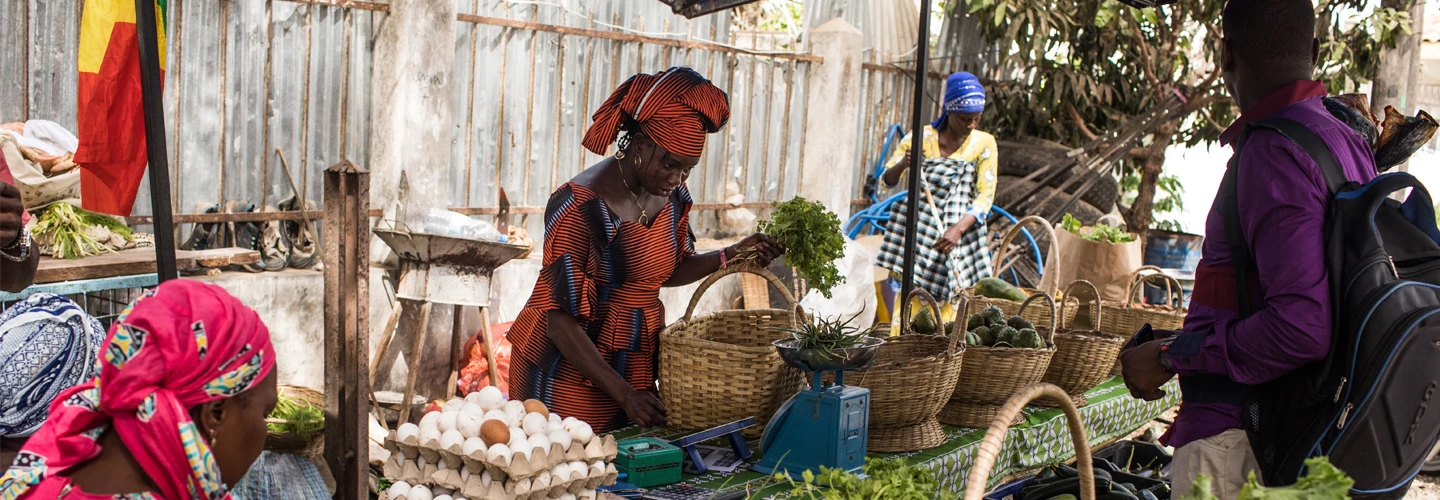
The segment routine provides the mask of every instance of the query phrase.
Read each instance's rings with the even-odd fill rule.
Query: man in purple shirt
[[[1322,102],[1326,91],[1322,83],[1311,80],[1318,53],[1313,6],[1309,0],[1230,0],[1223,14],[1224,45],[1221,64],[1227,89],[1244,114],[1222,134],[1221,143],[1238,148],[1237,193],[1242,232],[1254,254],[1258,292],[1252,301],[1265,306],[1247,318],[1239,319],[1235,276],[1221,214],[1216,203],[1207,219],[1203,254],[1183,332],[1156,332],[1156,340],[1129,347],[1122,355],[1125,380],[1133,395],[1150,401],[1164,396],[1159,387],[1178,373],[1183,400],[1176,421],[1163,439],[1176,450],[1172,471],[1175,491],[1188,491],[1197,474],[1214,477],[1214,493],[1221,499],[1235,498],[1256,464],[1240,419],[1247,385],[1266,383],[1326,355],[1331,341],[1330,300],[1324,250],[1324,221],[1330,193],[1317,164],[1297,145],[1274,131],[1257,131],[1237,145],[1246,124],[1276,116],[1299,121],[1323,139],[1351,181],[1366,182],[1376,175],[1370,148],[1360,136],[1328,113]]]

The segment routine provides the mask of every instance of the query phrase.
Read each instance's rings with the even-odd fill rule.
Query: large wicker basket
[[[1075,298],[1077,313],[1074,317],[1081,321],[1071,321],[1069,325],[1062,323],[1053,337],[1057,350],[1042,380],[1058,386],[1067,392],[1079,407],[1088,404],[1082,394],[1108,378],[1117,360],[1126,337],[1101,332],[1096,325],[1101,324],[1103,313],[1100,303],[1098,289],[1089,281],[1077,280],[1066,287],[1060,308],[1063,312],[1071,298]],[[1059,403],[1043,398],[1041,402],[1053,406]],[[1088,301],[1082,302],[1081,296],[1088,296]],[[1087,310],[1083,314],[1077,311],[1083,307]]]
[[[945,443],[945,433],[936,417],[950,397],[960,373],[965,347],[963,343],[963,323],[956,322],[957,336],[910,334],[908,317],[912,300],[905,300],[901,313],[901,335],[888,338],[879,348],[874,364],[868,369],[851,377],[858,377],[858,386],[869,389],[871,401],[868,432],[868,450],[878,452],[906,452],[932,448]],[[927,291],[915,289],[910,296],[919,296],[939,318],[939,307]]]
[[[1055,327],[1055,302],[1048,294],[1040,293],[1029,297],[1022,305],[1021,312],[1035,300],[1044,298],[1052,312],[1049,327],[1035,326],[1048,347],[1036,349],[975,346],[967,346],[966,359],[947,407],[941,412],[940,419],[944,423],[965,427],[980,427],[989,422],[980,420],[989,415],[992,419],[999,406],[1020,388],[1040,382],[1046,371],[1055,353],[1053,334]],[[962,318],[967,318],[971,305],[967,302],[962,309]],[[961,320],[957,319],[956,325],[962,325]]]
[[[1184,319],[1188,311],[1183,305],[1183,291],[1179,282],[1155,266],[1142,266],[1134,272],[1125,300],[1118,303],[1109,301],[1102,303],[1104,321],[1100,322],[1102,332],[1122,337],[1127,339],[1147,323],[1157,330],[1179,330],[1183,328]],[[1168,297],[1165,305],[1147,305],[1135,303],[1131,301],[1142,292],[1143,284],[1157,280],[1165,283]],[[1119,375],[1121,371],[1118,359],[1113,367],[1112,374]]]
[[[789,335],[777,328],[793,328],[797,323],[795,298],[775,275],[762,268],[732,268],[709,276],[696,290],[682,319],[664,329],[660,335],[659,372],[659,390],[671,426],[681,429],[702,430],[754,416],[759,424],[747,429],[747,436],[757,437],[777,409],[800,389],[803,379],[802,373],[784,364],[771,342]],[[704,293],[723,277],[738,273],[750,273],[762,276],[777,289],[790,307],[786,310],[774,309],[730,310],[694,317],[694,311]]]
[[[986,492],[992,470],[1001,451],[1005,435],[1014,422],[1021,417],[1023,408],[1032,401],[1041,398],[1060,400],[1076,454],[1075,468],[1079,471],[1080,500],[1095,500],[1096,496],[1093,459],[1085,427],[1077,408],[1066,396],[1063,390],[1053,385],[1043,383],[1021,388],[997,411],[996,417],[986,424],[989,428],[982,440],[966,479],[965,500],[982,500]]]
[[[1053,228],[1049,222],[1039,216],[1028,216],[1021,219],[1006,232],[991,249],[992,253],[991,264],[995,271],[993,274],[998,277],[1010,267],[1006,262],[1016,256],[1017,252],[1010,248],[1012,242],[1023,234],[1022,230],[1027,226],[1037,227],[1045,233],[1051,243],[1046,259],[1056,259],[1055,236]],[[1020,314],[1020,307],[1022,302],[981,296],[976,293],[976,287],[972,286],[961,290],[960,298],[970,301],[970,306],[977,311],[992,305],[1002,310],[1006,316],[1021,315],[1036,325],[1051,323],[1050,310],[1043,308],[1030,309],[1024,314]],[[1028,296],[1034,296],[1040,292],[1053,294],[1059,290],[1047,290],[1025,287],[1019,289]]]

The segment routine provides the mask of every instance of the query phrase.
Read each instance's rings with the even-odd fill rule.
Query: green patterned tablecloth
[[[1069,460],[1075,453],[1062,410],[1031,407],[1026,409],[1026,422],[1010,428],[998,459],[989,479],[992,484],[1011,474]],[[1167,396],[1159,401],[1147,402],[1131,398],[1122,381],[1116,376],[1085,394],[1089,404],[1079,409],[1091,443],[1102,443],[1123,437],[1179,403],[1179,385],[1174,381],[1166,386]],[[871,457],[903,460],[934,469],[942,488],[956,494],[962,494],[965,482],[985,430],[944,426],[949,440],[939,447],[918,452],[896,454],[872,452]],[[774,485],[767,476],[744,467],[734,473],[685,474],[684,483],[726,491],[748,487],[764,495],[783,492],[786,488]],[[672,439],[686,435],[683,431],[654,430],[646,432],[631,430],[616,433],[617,440],[643,435]],[[757,449],[751,463],[760,457]],[[752,440],[752,449],[758,446]]]

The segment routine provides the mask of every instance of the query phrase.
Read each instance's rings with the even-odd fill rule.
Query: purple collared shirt
[[[1331,310],[1324,247],[1324,221],[1330,194],[1318,165],[1297,145],[1274,131],[1257,131],[1248,138],[1240,155],[1237,185],[1241,225],[1255,261],[1264,308],[1241,321],[1236,310],[1203,303],[1198,292],[1184,323],[1184,337],[1205,336],[1194,355],[1172,351],[1168,356],[1179,376],[1220,375],[1242,384],[1266,383],[1327,354],[1331,336]],[[1256,107],[1237,126],[1249,121],[1281,116],[1305,124],[1328,144],[1333,154],[1351,181],[1366,182],[1376,176],[1372,151],[1359,135],[1328,113],[1316,92],[1296,91],[1314,82],[1296,82]],[[1183,402],[1169,437],[1169,445],[1177,447],[1241,426],[1241,408],[1233,403]],[[1226,268],[1232,265],[1221,212],[1213,205],[1207,219],[1201,267]],[[1217,279],[1209,288],[1235,286]],[[1196,290],[1207,287],[1203,276],[1197,276]]]

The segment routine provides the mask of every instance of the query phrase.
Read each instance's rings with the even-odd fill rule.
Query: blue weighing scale
[[[773,343],[786,364],[811,374],[811,384],[788,400],[776,413],[765,428],[761,442],[762,460],[751,468],[766,474],[784,472],[798,480],[804,471],[818,472],[821,466],[855,472],[863,466],[867,450],[867,433],[870,391],[864,388],[844,385],[843,371],[864,369],[872,363],[882,339],[868,337],[865,344],[858,347],[828,351],[795,348],[795,339],[782,339]],[[834,372],[835,384],[823,385],[824,372]]]

